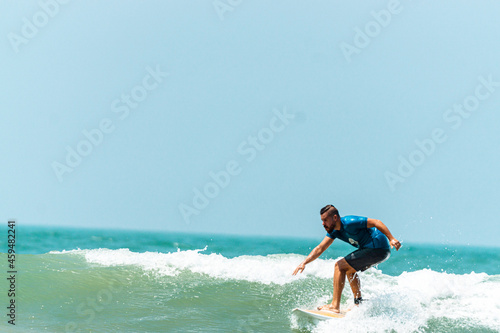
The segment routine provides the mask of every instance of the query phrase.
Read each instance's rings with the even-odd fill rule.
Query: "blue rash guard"
[[[341,217],[341,226],[340,230],[333,230],[332,233],[327,233],[327,236],[332,239],[336,239],[337,238],[358,248],[390,249],[390,245],[387,237],[375,227],[371,228],[367,228],[367,218],[365,217],[349,215],[350,216]]]

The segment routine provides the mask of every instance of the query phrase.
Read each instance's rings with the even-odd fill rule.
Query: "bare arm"
[[[300,274],[305,269],[305,265],[313,261],[319,257],[333,242],[334,240],[326,236],[323,240],[318,246],[314,248],[308,256],[295,270],[292,275],[296,275],[300,270]]]
[[[375,227],[383,233],[389,240],[389,241],[391,248],[395,247],[398,251],[401,246],[400,242],[396,239],[393,236],[385,224],[380,221],[380,220],[368,218],[367,221],[367,228],[370,228]]]

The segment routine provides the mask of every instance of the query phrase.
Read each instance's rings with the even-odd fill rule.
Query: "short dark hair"
[[[340,216],[338,210],[332,205],[327,205],[320,210],[320,215],[321,215],[326,212],[329,211],[329,215],[336,215]]]

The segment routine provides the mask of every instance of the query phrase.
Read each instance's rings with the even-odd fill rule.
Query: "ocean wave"
[[[125,248],[116,250],[98,249],[66,251],[23,257],[27,264],[26,279],[32,274],[39,284],[38,272],[43,271],[48,284],[58,286],[58,292],[79,299],[93,290],[93,294],[98,295],[101,290],[108,290],[110,281],[114,281],[113,290],[121,290],[112,295],[117,299],[147,294],[153,299],[158,295],[175,301],[174,309],[179,310],[178,306],[194,306],[207,298],[197,298],[201,295],[214,294],[222,303],[234,304],[236,295],[247,298],[254,297],[251,303],[244,302],[247,313],[258,313],[257,318],[289,318],[291,328],[316,332],[346,331],[353,332],[440,332],[473,331],[500,332],[500,275],[490,275],[483,273],[454,274],[424,269],[393,275],[384,274],[383,270],[372,268],[360,274],[363,296],[368,301],[358,308],[354,308],[344,319],[315,323],[303,322],[289,313],[295,307],[310,308],[331,300],[333,268],[337,259],[318,259],[308,265],[302,274],[292,276],[293,271],[306,256],[295,254],[275,254],[263,256],[247,255],[229,258],[217,253],[204,254],[205,249],[179,251],[170,253],[148,252],[137,253]],[[48,302],[54,297],[46,295],[46,288],[26,290],[33,298],[32,303]],[[352,295],[347,282],[342,299],[342,307],[352,306]],[[252,330],[259,331],[268,322],[254,320]],[[140,277],[144,273],[159,279],[145,280]],[[228,316],[232,310],[228,306]],[[148,303],[147,308],[155,306]]]
[[[485,273],[453,274],[426,269],[410,272],[403,272],[397,276],[390,276],[373,267],[361,274],[363,297],[369,299],[366,305],[352,312],[342,321],[331,320],[308,328],[318,332],[326,332],[338,329],[345,331],[358,332],[395,330],[399,332],[436,331],[446,331],[446,326],[468,328],[479,326],[488,329],[500,329],[500,280],[498,276],[491,276]],[[221,279],[254,282],[266,285],[275,285],[288,286],[312,279],[324,279],[325,288],[314,298],[316,302],[327,302],[325,290],[330,290],[334,265],[337,259],[318,259],[308,265],[302,274],[291,276],[295,268],[306,256],[295,254],[276,254],[264,256],[241,256],[233,258],[227,258],[219,254],[203,254],[204,249],[180,251],[169,253],[148,252],[138,253],[125,249],[114,250],[102,249],[65,251],[58,253],[82,256],[88,264],[106,266],[132,266],[161,277],[172,277],[187,271],[192,273],[205,275],[210,279]],[[303,298],[297,298],[296,307],[313,307],[310,297],[306,303],[299,301]],[[294,297],[293,293],[299,293],[300,287],[284,289],[288,297]],[[351,300],[349,287],[347,283],[343,295]],[[302,325],[292,318],[293,325],[300,329]],[[348,301],[344,306],[352,305],[352,301]]]
[[[369,300],[360,307],[349,313],[343,321],[335,320],[320,323],[310,329],[314,332],[348,331],[353,332],[386,332],[390,331],[405,332],[500,332],[500,281],[498,276],[490,276],[484,273],[474,273],[458,275],[424,269],[412,272],[404,272],[400,275],[394,277],[385,275],[376,270],[368,271],[361,276],[363,297]],[[294,324],[296,328],[300,328],[301,324],[295,320]],[[347,283],[344,295],[350,293]]]
[[[278,254],[263,256],[241,256],[233,258],[227,258],[219,254],[203,254],[207,247],[203,249],[179,251],[170,253],[147,252],[141,253],[132,252],[128,249],[111,250],[107,249],[77,250],[57,252],[50,252],[54,254],[74,254],[83,256],[88,263],[99,264],[105,266],[135,266],[147,271],[163,276],[175,276],[186,270],[196,273],[205,274],[214,278],[241,280],[266,284],[272,283],[281,285],[309,277],[328,278],[332,277],[335,259],[319,259],[308,265],[306,270],[298,276],[291,276],[294,269],[306,257],[296,254]]]

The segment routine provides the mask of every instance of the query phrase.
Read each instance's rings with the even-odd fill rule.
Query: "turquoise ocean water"
[[[500,332],[500,248],[484,248],[465,246],[406,244],[386,262],[361,274],[362,290],[366,303],[348,313],[345,318],[316,323],[290,314],[294,307],[310,308],[331,301],[333,268],[336,260],[355,249],[337,240],[318,260],[307,266],[303,274],[295,277],[290,273],[323,238],[321,233],[317,239],[298,239],[177,234],[171,233],[17,226],[16,327],[7,323],[8,288],[6,229],[0,229],[4,236],[0,237],[1,266],[0,301],[4,313],[0,322],[0,332],[321,332]],[[354,302],[347,283],[342,298],[342,307],[347,308]]]

